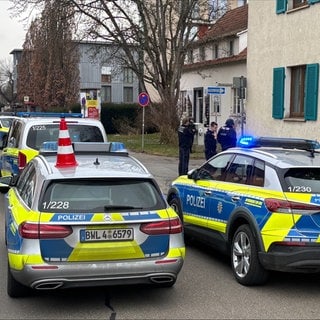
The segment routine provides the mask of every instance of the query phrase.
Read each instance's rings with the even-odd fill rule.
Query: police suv
[[[304,139],[289,139],[262,137],[258,138],[244,137],[240,140],[239,146],[220,153],[207,161],[200,167],[191,171],[186,175],[178,177],[172,184],[166,199],[183,220],[186,237],[199,239],[230,255],[232,268],[236,280],[242,285],[256,285],[264,283],[267,279],[269,270],[292,272],[320,272],[320,151],[318,142]]]

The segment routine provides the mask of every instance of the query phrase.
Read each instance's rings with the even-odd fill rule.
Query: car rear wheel
[[[169,201],[169,205],[173,208],[178,215],[182,222],[183,222],[183,216],[180,202],[178,198],[174,198]]]
[[[30,289],[16,281],[12,275],[10,269],[9,265],[8,263],[7,270],[7,293],[10,297],[15,298],[26,296],[30,290]]]
[[[260,285],[266,282],[268,276],[268,272],[263,268],[259,261],[258,257],[258,253],[257,246],[253,234],[248,225],[241,225],[236,231],[232,240],[231,248],[232,268],[234,275],[236,279],[240,284],[248,286],[255,285]]]

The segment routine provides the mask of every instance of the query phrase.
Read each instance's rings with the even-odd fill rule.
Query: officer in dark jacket
[[[193,123],[192,119],[188,118],[184,118],[181,125],[178,130],[179,150],[179,168],[178,166],[179,175],[186,175],[188,171],[188,169],[190,153],[192,146],[194,138],[194,135],[196,131],[194,123]]]
[[[234,120],[232,119],[228,119],[225,124],[225,126],[221,127],[218,132],[217,139],[221,146],[222,151],[229,149],[227,148],[235,147],[236,145],[237,140],[237,136],[236,132],[234,128]]]
[[[207,161],[209,159],[216,154],[217,138],[217,123],[215,122],[211,122],[210,127],[205,134],[204,139],[205,153],[205,157]]]

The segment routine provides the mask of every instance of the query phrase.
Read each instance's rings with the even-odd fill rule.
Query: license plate
[[[132,228],[118,228],[114,229],[93,229],[95,230],[90,229],[86,230],[87,229],[81,229],[80,232],[80,242],[89,242],[110,241],[116,241],[133,240],[134,236],[134,233]]]

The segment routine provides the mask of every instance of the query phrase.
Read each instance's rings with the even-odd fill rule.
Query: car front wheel
[[[238,282],[243,285],[249,286],[256,285],[260,285],[266,282],[268,273],[262,266],[259,261],[258,256],[258,252],[257,247],[252,231],[248,225],[241,225],[237,230],[234,235],[231,246],[232,269],[235,277]]]

